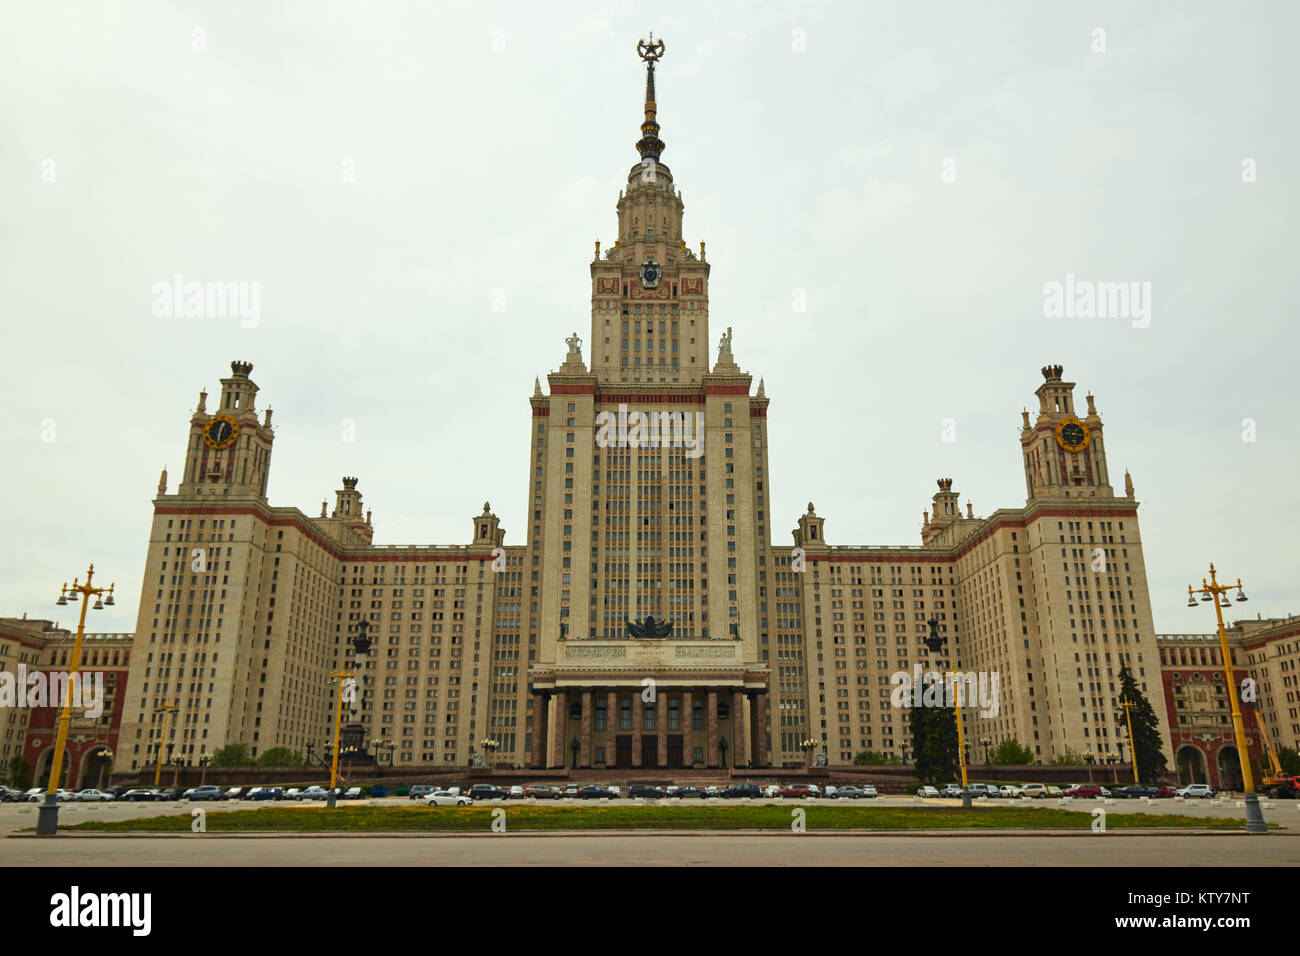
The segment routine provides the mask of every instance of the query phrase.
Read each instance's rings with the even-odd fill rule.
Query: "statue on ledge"
[[[669,620],[657,620],[652,614],[646,616],[645,621],[639,624],[629,618],[625,619],[628,632],[633,638],[651,638],[660,639],[668,637],[673,627],[673,622]]]

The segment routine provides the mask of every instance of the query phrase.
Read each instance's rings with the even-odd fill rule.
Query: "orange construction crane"
[[[1255,716],[1267,753],[1271,771],[1263,775],[1261,782],[1267,795],[1271,797],[1295,798],[1297,794],[1297,782],[1295,777],[1285,773],[1274,750],[1269,733],[1261,717],[1258,704],[1255,705]]]

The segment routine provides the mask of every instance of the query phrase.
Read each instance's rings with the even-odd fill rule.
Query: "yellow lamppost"
[[[1128,733],[1134,782],[1135,785],[1140,784],[1136,758],[1136,744],[1133,732],[1133,728],[1131,716],[1131,709],[1135,704],[1125,697],[1120,700],[1120,705],[1124,708],[1127,721]]]
[[[958,742],[958,749],[963,791],[968,787],[968,775],[964,741],[963,725],[961,709],[961,702],[958,692],[958,683],[962,678],[961,672],[951,671],[945,675],[945,679],[951,679],[954,698],[953,702],[956,719]],[[970,806],[970,795],[963,792],[963,806]]]
[[[163,725],[156,758],[156,765],[154,785],[155,789],[159,786],[163,752],[167,739],[171,714],[178,710],[178,704],[164,703],[159,708],[163,715]]]
[[[327,807],[336,807],[336,789],[338,777],[339,751],[339,745],[343,700],[347,681],[355,677],[354,673],[343,671],[330,674],[331,680],[339,682],[339,690],[336,703],[336,716],[334,725],[330,786],[327,798]]]
[[[1200,589],[1188,585],[1189,607],[1196,607],[1198,595],[1202,602],[1213,602],[1216,610],[1217,629],[1226,680],[1231,706],[1231,715],[1243,784],[1245,805],[1247,813],[1247,831],[1251,833],[1267,833],[1267,828],[1254,786],[1253,776],[1248,757],[1242,717],[1221,608],[1232,606],[1226,595],[1233,585],[1219,585],[1215,567],[1211,562],[1209,583],[1203,577]],[[1247,601],[1239,577],[1236,586],[1238,604]]]
[[[67,676],[65,701],[60,717],[45,800],[39,809],[37,834],[43,836],[56,835],[58,823],[58,805],[57,794],[70,724],[74,687],[78,672],[89,597],[94,595],[96,600],[93,606],[97,610],[114,604],[113,596],[114,584],[107,589],[91,587],[94,571],[93,563],[88,568],[86,584],[79,584],[75,578],[72,586],[63,585],[56,604],[65,607],[69,601],[82,600],[82,605]]]

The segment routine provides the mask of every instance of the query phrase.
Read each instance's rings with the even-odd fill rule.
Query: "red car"
[[[775,796],[779,798],[814,798],[818,795],[810,786],[802,784],[796,784],[787,786],[776,791]]]
[[[1100,798],[1102,795],[1101,787],[1097,785],[1081,785],[1069,788],[1064,791],[1064,796],[1079,798]]]

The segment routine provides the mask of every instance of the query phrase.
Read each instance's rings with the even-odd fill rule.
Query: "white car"
[[[1195,783],[1187,786],[1176,791],[1176,795],[1188,798],[1212,798],[1214,794],[1213,790],[1208,784],[1200,783]]]
[[[516,800],[522,800],[526,796],[524,787],[521,785],[514,785],[509,788],[509,799]]]
[[[781,789],[780,785],[774,785],[776,784],[767,786],[764,790],[764,795],[769,798],[774,798],[777,792]]]
[[[468,806],[472,804],[470,796],[457,794],[447,791],[435,791],[425,799],[426,806]]]
[[[310,786],[302,790],[298,798],[304,800],[324,800],[328,799],[328,790],[320,786]]]
[[[73,799],[80,802],[110,802],[114,800],[113,795],[93,788],[89,788],[79,791],[74,795]]]
[[[303,795],[301,788],[290,788],[284,791],[282,799],[287,800],[301,800]]]
[[[37,803],[44,803],[46,794],[45,790],[41,788],[34,788],[28,791],[28,795],[24,797],[28,802]],[[72,801],[76,799],[76,794],[60,788],[56,793],[56,802],[62,802]]]
[[[612,785],[605,788],[612,793],[614,799],[618,799],[622,797],[622,792],[619,786],[614,786]]]
[[[1025,797],[1025,793],[1023,789],[1016,785],[1007,784],[999,787],[1000,795],[1006,798],[1021,798]]]
[[[864,784],[861,788],[863,792],[863,797],[872,798],[878,797],[878,793],[874,785]]]
[[[939,790],[929,785],[920,785],[916,791],[917,795],[923,798],[936,798],[940,796]]]
[[[719,788],[716,786],[706,786],[704,793],[705,797],[719,797]]]

